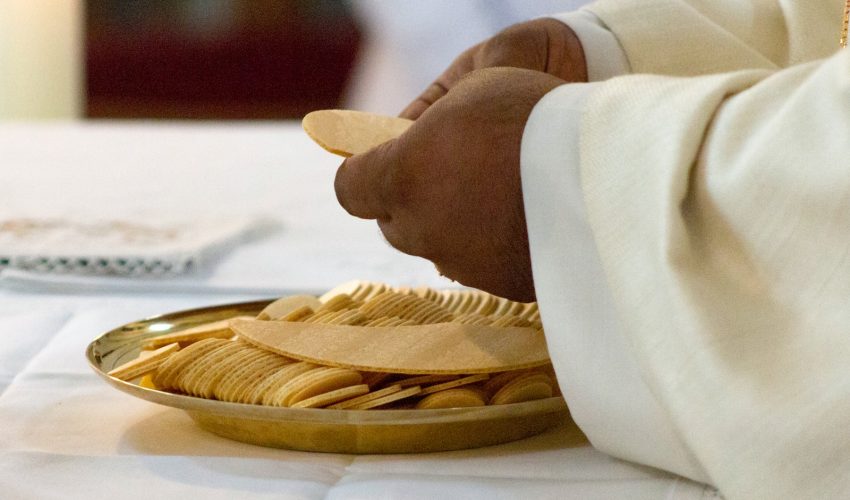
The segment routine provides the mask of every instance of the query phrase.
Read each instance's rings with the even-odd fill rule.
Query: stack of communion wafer
[[[537,305],[514,302],[474,290],[437,291],[429,288],[395,289],[381,283],[353,282],[339,286],[319,298],[308,296],[285,297],[270,304],[255,318],[239,317],[147,339],[140,357],[113,370],[108,374],[124,380],[139,380],[140,385],[193,396],[231,402],[297,408],[363,409],[410,408],[426,409],[509,404],[550,397],[558,391],[546,350]]]

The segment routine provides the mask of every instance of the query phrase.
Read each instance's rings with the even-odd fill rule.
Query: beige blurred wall
[[[28,120],[77,118],[81,116],[83,105],[83,52],[82,48],[83,14],[83,0],[0,0],[0,120]]]

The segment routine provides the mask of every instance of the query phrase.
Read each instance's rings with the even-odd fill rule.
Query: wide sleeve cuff
[[[571,28],[579,39],[584,50],[589,82],[602,81],[618,76],[631,73],[630,65],[625,52],[616,37],[595,14],[586,10],[579,10],[570,12],[549,16],[562,22]]]
[[[526,125],[521,146],[521,175],[535,287],[550,353],[558,379],[575,421],[597,449],[617,457],[671,471],[701,482],[708,482],[706,475],[684,445],[669,417],[645,383],[629,342],[623,332],[587,218],[580,182],[579,129],[585,101],[600,83],[563,85],[551,91],[535,106]]]

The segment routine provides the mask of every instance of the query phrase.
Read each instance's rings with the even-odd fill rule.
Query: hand
[[[547,73],[567,82],[587,82],[587,72],[584,54],[580,41],[573,31],[562,22],[549,18],[543,18],[513,25],[487,40],[466,50],[451,64],[447,70],[401,113],[402,117],[416,119],[430,106],[457,84],[466,74],[479,69],[494,67],[506,67],[523,68]]]
[[[391,245],[403,252],[431,260],[442,274],[463,284],[481,289],[512,300],[531,301],[535,298],[520,178],[520,144],[525,124],[533,107],[541,97],[564,81],[546,73],[514,68],[492,68],[471,73],[462,79],[428,110],[400,137],[346,160],[336,173],[335,188],[339,202],[350,214],[363,218],[377,219],[379,227]]]

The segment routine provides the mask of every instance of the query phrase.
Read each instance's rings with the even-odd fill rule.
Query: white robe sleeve
[[[648,73],[681,76],[693,76],[756,68],[779,69],[827,57],[837,45],[843,2],[839,0],[599,0],[584,8],[594,13],[616,38],[624,51],[633,73]]]
[[[579,129],[586,98],[599,84],[563,85],[548,94],[536,105],[526,125],[521,150],[522,181],[536,292],[553,364],[573,418],[596,448],[618,457],[674,472],[698,481],[707,482],[707,477],[677,435],[668,416],[649,391],[622,331],[587,219],[579,176]]]
[[[850,238],[850,50],[826,59],[776,72],[758,70],[693,78],[640,75],[621,77],[578,90],[556,89],[538,103],[527,125],[522,147],[522,174],[535,281],[551,355],[575,418],[594,444],[616,456],[670,470],[717,486],[727,498],[850,498]],[[573,120],[582,112],[579,158],[567,146],[578,136]],[[582,191],[576,190],[576,163],[580,165]]]
[[[613,77],[630,73],[631,69],[625,54],[616,37],[601,21],[596,15],[585,9],[549,16],[568,25],[580,40],[585,57],[589,82],[603,81]]]

